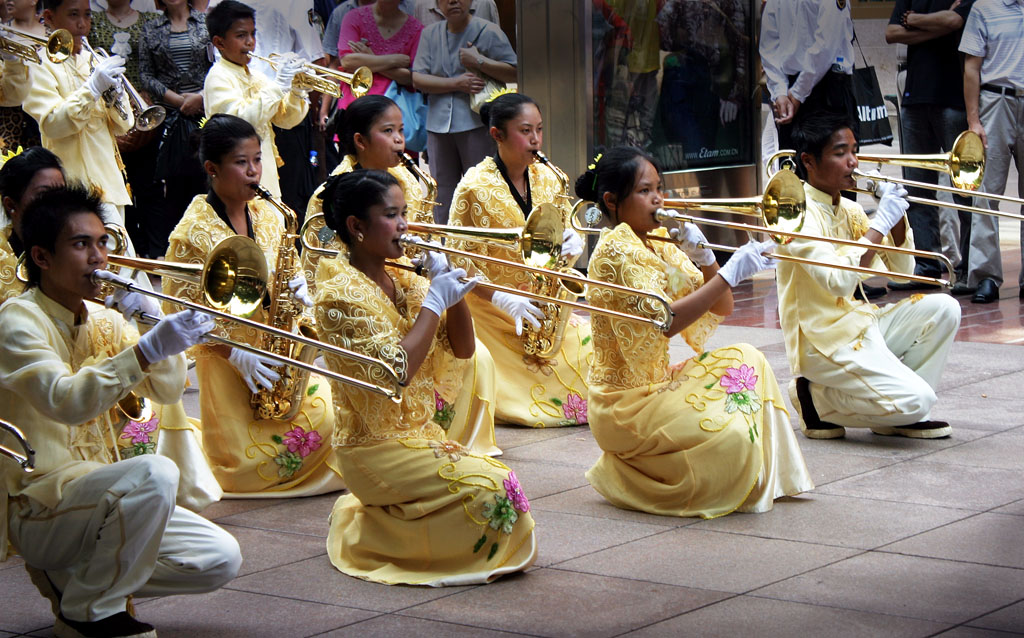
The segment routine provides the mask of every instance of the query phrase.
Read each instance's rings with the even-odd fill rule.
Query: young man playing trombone
[[[0,418],[19,424],[36,451],[36,471],[25,474],[16,463],[0,459],[0,558],[6,554],[8,539],[24,560],[32,581],[50,601],[55,615],[54,635],[62,637],[155,636],[153,626],[135,619],[129,611],[128,597],[206,592],[218,588],[236,576],[241,560],[238,544],[230,534],[195,514],[174,505],[180,471],[170,459],[149,453],[120,461],[117,442],[131,432],[114,432],[107,415],[118,400],[133,390],[164,404],[179,401],[185,385],[184,350],[200,341],[215,324],[209,317],[189,310],[168,316],[140,335],[116,313],[97,312],[86,302],[101,293],[95,273],[106,267],[107,238],[98,197],[79,187],[56,187],[43,192],[28,208],[21,227],[28,256],[29,290],[0,308]],[[139,310],[160,317],[156,304],[136,293],[114,295],[121,310],[129,315]]]
[[[949,437],[950,424],[928,419],[936,398],[935,389],[960,320],[960,305],[948,295],[917,295],[883,308],[852,298],[863,277],[857,273],[832,267],[828,264],[869,266],[909,274],[914,270],[913,257],[876,249],[877,245],[913,248],[913,236],[904,214],[908,206],[904,187],[889,183],[880,184],[878,210],[870,220],[859,205],[840,196],[840,191],[854,188],[857,144],[849,123],[843,116],[821,112],[810,115],[793,131],[799,164],[806,174],[807,207],[802,232],[828,238],[854,239],[863,243],[863,248],[836,245],[827,241],[796,240],[777,248],[778,252],[821,262],[815,266],[779,261],[777,268],[780,320],[794,379],[789,388],[790,398],[799,415],[801,429],[808,438],[824,439],[844,437],[846,427],[870,428],[876,434],[926,438]]]

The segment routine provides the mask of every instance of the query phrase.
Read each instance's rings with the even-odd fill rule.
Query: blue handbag
[[[427,138],[426,122],[427,120],[428,106],[421,93],[407,89],[392,80],[383,94],[396,103],[402,112],[405,137],[405,146],[408,151],[421,152],[426,150]]]

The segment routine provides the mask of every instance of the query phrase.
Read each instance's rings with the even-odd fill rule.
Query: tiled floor
[[[999,304],[976,306],[963,299],[964,321],[940,386],[934,416],[954,424],[951,439],[926,441],[882,437],[850,430],[845,440],[815,441],[797,437],[817,487],[808,494],[778,501],[773,511],[761,515],[735,514],[713,520],[666,518],[617,509],[597,495],[583,475],[600,452],[587,428],[536,430],[498,427],[497,437],[507,463],[517,471],[531,500],[541,550],[532,570],[487,585],[440,589],[380,586],[344,576],[331,566],[325,554],[326,519],[335,495],[287,501],[225,501],[204,512],[240,539],[245,561],[240,576],[222,590],[208,595],[139,600],[139,616],[156,625],[162,637],[446,636],[489,637],[516,635],[547,636],[945,636],[993,638],[1024,634],[1024,418],[1017,403],[1024,374],[1024,349],[1005,344],[1024,342],[1023,313],[1014,286],[1006,286]],[[737,311],[714,337],[711,347],[744,340],[763,349],[784,388],[790,376],[777,319],[774,281],[764,276],[739,288]],[[32,587],[18,558],[0,565],[0,635],[52,636],[50,608]],[[1007,281],[1016,281],[1016,224],[1007,239]],[[686,346],[674,340],[674,359],[689,357]],[[196,394],[187,394],[188,412],[197,414]]]

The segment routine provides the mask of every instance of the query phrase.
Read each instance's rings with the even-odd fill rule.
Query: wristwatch
[[[478,69],[482,70],[482,66],[484,62],[485,58],[482,56],[478,56],[477,59]]]

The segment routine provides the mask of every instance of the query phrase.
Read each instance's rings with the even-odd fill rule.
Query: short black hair
[[[795,124],[792,130],[791,138],[796,154],[796,174],[803,180],[807,180],[807,171],[800,158],[802,153],[809,153],[816,161],[820,161],[824,150],[835,133],[845,128],[849,129],[856,134],[854,124],[846,115],[827,111],[818,111],[808,115]]]
[[[218,164],[244,140],[252,138],[261,139],[252,124],[246,120],[233,115],[225,114],[215,114],[207,120],[203,127],[197,131],[198,139],[198,156],[201,164],[208,160]]]
[[[62,166],[58,157],[52,151],[40,146],[32,146],[6,161],[0,169],[0,195],[11,198],[17,202],[20,201],[34,176],[40,171],[53,168],[63,172]]]
[[[54,11],[60,7],[64,0],[42,0],[44,10]]]
[[[236,21],[247,19],[255,19],[255,10],[250,6],[236,0],[223,0],[206,14],[207,31],[211,39],[215,37],[224,37]]]
[[[485,103],[480,110],[480,118],[487,127],[495,127],[506,133],[506,126],[507,122],[517,116],[526,104],[532,104],[536,107],[536,102],[528,96],[518,93],[505,93]]]
[[[376,170],[359,169],[354,171],[333,176],[328,179],[320,196],[326,225],[337,233],[340,239],[347,245],[351,244],[347,226],[347,219],[352,216],[364,221],[368,220],[367,212],[370,207],[383,203],[385,193],[393,186],[399,185],[398,181],[388,172]]]
[[[660,175],[661,169],[656,160],[649,154],[639,148],[627,146],[617,146],[603,153],[595,168],[586,170],[575,182],[575,193],[582,199],[595,202],[603,213],[610,218],[610,213],[604,201],[604,193],[612,193],[619,202],[628,197],[636,184],[638,172],[643,160],[649,161]]]
[[[396,103],[388,97],[381,95],[365,95],[350,103],[341,114],[342,124],[339,134],[339,140],[343,154],[356,155],[354,135],[358,133],[367,136],[374,123],[391,107],[397,107]]]
[[[30,203],[23,214],[22,227],[22,237],[26,258],[25,262],[28,272],[28,287],[39,285],[41,271],[31,256],[32,248],[37,245],[53,254],[57,238],[64,229],[69,219],[74,215],[84,213],[94,214],[105,223],[102,210],[103,204],[98,190],[79,184],[73,184],[45,189]]]

